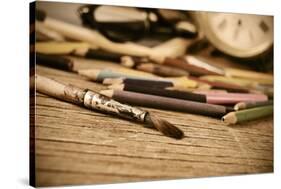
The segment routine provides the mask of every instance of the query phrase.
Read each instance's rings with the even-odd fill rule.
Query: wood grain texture
[[[142,181],[151,180],[216,176],[273,172],[273,121],[272,117],[249,122],[239,125],[230,127],[225,125],[219,120],[213,118],[191,114],[145,108],[168,120],[183,130],[186,136],[181,140],[176,140],[165,136],[153,129],[145,128],[140,124],[135,123],[89,110],[82,107],[58,100],[36,92],[35,126],[31,126],[35,131],[35,146],[36,186],[72,185]],[[76,74],[52,69],[37,65],[36,73],[68,83],[98,91],[106,88],[103,85],[91,82]],[[76,58],[77,67],[90,68],[119,67],[115,64],[98,61],[88,61]]]

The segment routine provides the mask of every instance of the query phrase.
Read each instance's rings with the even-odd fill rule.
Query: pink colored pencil
[[[207,99],[207,103],[212,104],[225,104],[223,105],[231,104],[235,104],[239,102],[248,102],[253,101],[257,102],[266,101],[268,100],[268,97],[266,95],[262,94],[258,94],[242,93],[220,93],[214,94],[208,93],[210,94],[206,94]]]
[[[210,94],[224,94],[229,93],[225,90],[221,90],[217,89],[208,90],[199,89],[195,90],[192,92],[194,93],[207,95]]]

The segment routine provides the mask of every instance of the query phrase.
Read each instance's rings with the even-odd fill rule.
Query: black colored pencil
[[[74,64],[72,60],[68,58],[63,57],[58,55],[48,55],[36,52],[36,64],[43,65],[49,67],[50,67],[67,71],[73,71],[73,68]]]
[[[206,95],[193,93],[191,92],[186,92],[174,90],[169,90],[162,88],[151,87],[140,85],[125,84],[121,84],[119,85],[113,85],[109,87],[109,88],[117,90],[121,90],[135,92],[141,93],[154,95],[168,97],[180,99],[195,101],[202,102],[207,102]]]

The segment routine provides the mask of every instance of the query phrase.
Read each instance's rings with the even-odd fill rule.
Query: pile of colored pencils
[[[37,18],[37,31],[41,31],[43,27],[58,34],[53,36],[53,41],[41,41],[36,43],[36,63],[41,65],[76,73],[94,82],[109,86],[107,90],[100,91],[100,93],[122,103],[167,110],[178,111],[209,116],[221,119],[228,124],[236,124],[241,122],[253,120],[273,114],[273,74],[258,72],[250,70],[221,67],[198,56],[189,55],[185,55],[187,44],[185,39],[173,39],[158,46],[152,48],[134,44],[118,43],[110,41],[97,32],[80,26],[73,25],[54,19],[50,18],[46,15],[42,15]],[[80,62],[72,59],[69,55],[87,59],[102,60],[113,62],[120,64],[120,68],[94,69],[79,69]],[[68,42],[64,39],[73,39],[77,41]]]

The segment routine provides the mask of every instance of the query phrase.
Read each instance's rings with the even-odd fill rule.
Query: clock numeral
[[[262,20],[259,24],[259,26],[264,33],[266,33],[268,30],[269,32],[269,28],[267,24]]]

